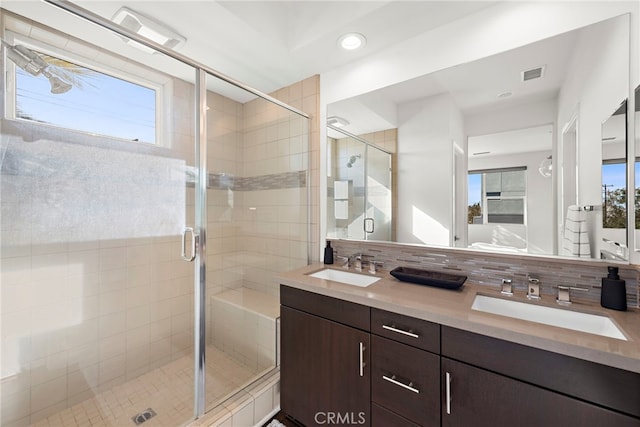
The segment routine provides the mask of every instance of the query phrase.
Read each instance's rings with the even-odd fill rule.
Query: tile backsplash
[[[332,245],[339,256],[350,256],[357,253],[367,254],[384,263],[382,269],[387,272],[398,266],[420,268],[448,273],[466,275],[469,281],[482,285],[499,288],[503,278],[512,280],[516,291],[526,292],[528,274],[541,279],[541,294],[556,295],[555,287],[559,285],[568,285],[586,288],[590,291],[572,295],[574,301],[589,301],[598,303],[600,299],[601,278],[606,277],[608,264],[599,260],[586,260],[574,261],[569,259],[505,254],[496,254],[449,248],[424,247],[391,243],[342,240],[331,240]],[[638,270],[634,265],[614,264],[619,267],[620,278],[626,280],[627,302],[629,307],[639,307],[639,291]]]

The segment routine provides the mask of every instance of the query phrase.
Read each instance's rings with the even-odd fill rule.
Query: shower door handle
[[[188,262],[192,262],[196,256],[196,246],[198,235],[195,233],[193,228],[189,227],[185,227],[185,228],[182,234],[182,244],[181,249],[182,255],[182,259]],[[189,256],[187,256],[186,251],[186,246],[187,234],[191,234],[191,252]]]
[[[365,234],[366,233],[373,233],[375,228],[374,225],[374,219],[372,218],[366,218],[365,217],[363,225]]]

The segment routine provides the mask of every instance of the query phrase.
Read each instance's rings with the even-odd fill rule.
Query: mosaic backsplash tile
[[[571,294],[574,301],[588,301],[600,303],[601,277],[606,277],[608,264],[597,260],[593,261],[530,257],[507,254],[495,254],[446,248],[423,247],[390,243],[341,240],[331,240],[332,245],[339,256],[350,256],[357,253],[367,254],[384,263],[382,270],[389,271],[398,266],[405,266],[443,272],[466,275],[469,281],[498,289],[503,278],[512,280],[516,291],[526,292],[528,274],[541,279],[541,294],[555,297],[557,285],[567,285],[588,288],[589,292]],[[638,270],[632,265],[614,264],[619,267],[620,278],[626,280],[627,302],[629,307],[639,307],[639,293]]]

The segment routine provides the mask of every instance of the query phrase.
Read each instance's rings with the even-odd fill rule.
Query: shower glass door
[[[309,240],[308,227],[308,212],[309,119],[286,109],[282,106],[208,75],[206,83],[207,122],[207,176],[206,205],[207,209],[206,310],[206,410],[210,409],[277,366],[277,329],[279,314],[279,282],[273,278],[278,273],[307,265]],[[288,101],[302,105],[302,82],[287,88]]]
[[[392,230],[392,181],[391,154],[377,148],[373,146],[369,145],[366,150],[366,215],[364,223],[365,238],[368,240],[393,241]]]
[[[59,2],[70,14],[46,2],[6,1],[1,10],[3,87],[0,148],[1,248],[0,256],[2,348],[0,394],[1,426],[54,425],[131,425],[153,420],[149,425],[184,425],[276,367],[277,327],[279,314],[278,285],[273,274],[307,265],[309,258],[309,118],[281,102],[202,68],[178,54],[163,54],[106,29],[114,24],[69,2]],[[287,101],[300,105],[318,81],[311,79],[286,88]],[[92,27],[79,38],[76,29]]]
[[[361,138],[330,126],[328,130],[327,171],[327,236],[331,238],[344,238],[366,240],[392,241],[393,237],[392,210],[392,155]]]
[[[195,225],[195,189],[199,178],[195,128],[195,69],[159,53],[151,55],[126,44],[123,39],[96,25],[89,39],[76,37],[68,32],[91,24],[43,2],[3,2],[3,7],[11,7],[15,14],[3,9],[1,15],[6,54],[0,55],[2,70],[7,76],[2,98],[6,100],[0,125],[1,273],[2,324],[1,406],[2,426],[53,425],[128,425],[153,418],[161,425],[182,425],[194,417],[194,284],[197,280],[194,264],[182,260],[182,230]],[[61,82],[27,72],[14,59],[21,54],[38,57]],[[186,243],[186,258],[192,255],[190,234]],[[37,23],[37,16],[49,16],[47,23]]]

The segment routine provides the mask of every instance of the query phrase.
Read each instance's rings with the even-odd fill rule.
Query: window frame
[[[72,39],[69,35],[50,32],[37,26],[40,31],[46,31],[58,44],[66,41],[66,47],[56,46],[10,30],[5,30],[3,39],[12,45],[20,44],[30,49],[89,69],[93,71],[155,91],[155,130],[154,141],[137,141],[112,135],[91,132],[69,128],[50,123],[44,123],[22,118],[16,116],[17,90],[16,65],[4,54],[5,74],[5,110],[4,119],[33,125],[58,129],[79,134],[97,136],[125,142],[161,147],[167,146],[170,139],[165,137],[171,133],[171,125],[164,120],[165,111],[171,111],[173,88],[173,82],[170,77],[143,66],[133,61],[119,56],[115,53],[102,50],[94,45],[82,43]],[[86,52],[88,48],[94,50],[97,54],[95,59],[91,59],[79,52],[82,48]],[[107,61],[122,68],[118,68],[106,64]]]
[[[481,198],[480,198],[482,218],[482,224],[477,224],[470,223],[467,225],[494,225],[503,224],[527,226],[528,222],[527,211],[527,202],[528,192],[527,183],[526,166],[520,167],[510,167],[472,170],[468,170],[467,176],[474,174],[481,175]],[[493,173],[513,172],[516,171],[522,171],[524,174],[524,184],[525,182],[524,194],[520,196],[514,195],[507,195],[491,196],[487,195],[486,186],[486,174]],[[505,222],[489,222],[488,200],[522,200],[523,206],[523,223]],[[466,209],[470,209],[468,205]]]

